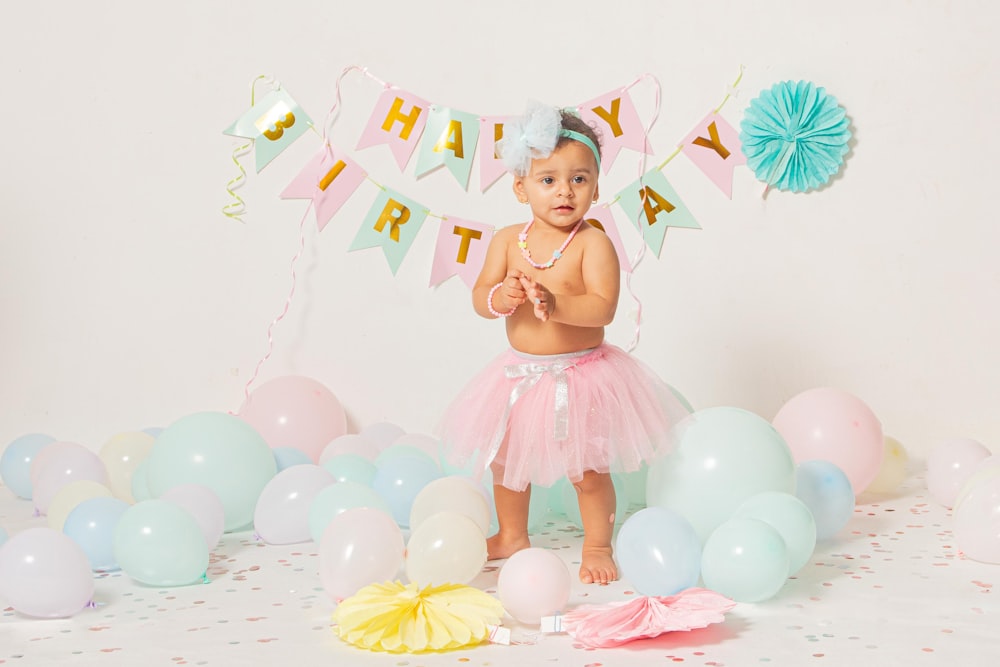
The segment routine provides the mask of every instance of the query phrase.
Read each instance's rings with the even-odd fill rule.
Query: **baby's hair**
[[[603,157],[601,149],[601,142],[599,134],[596,128],[588,124],[580,117],[569,111],[560,110],[562,129],[578,132],[592,140],[599,154]],[[560,136],[556,146],[564,145],[566,142],[573,141],[571,137]]]

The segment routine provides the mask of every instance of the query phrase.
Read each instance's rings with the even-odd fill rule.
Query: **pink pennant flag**
[[[638,152],[649,154],[653,153],[634,105],[626,89],[616,89],[577,107],[582,119],[597,126],[601,130],[602,148],[602,166],[605,173],[609,171],[621,148],[629,148]]]
[[[602,205],[590,209],[587,214],[587,223],[605,232],[614,247],[619,260],[621,270],[627,273],[632,273],[632,268],[624,247],[622,240],[611,210],[607,205]]]
[[[321,232],[330,220],[366,178],[367,174],[360,166],[334,147],[328,145],[317,153],[306,166],[280,194],[282,199],[312,199],[318,228]]]
[[[430,281],[430,286],[436,286],[456,273],[471,290],[485,261],[487,247],[494,233],[494,227],[485,224],[467,221],[448,216],[443,219],[439,228]]]
[[[430,103],[410,93],[394,88],[387,88],[380,97],[356,148],[357,150],[380,144],[388,144],[402,171],[417,145],[426,123]]]
[[[686,155],[731,199],[732,195],[733,174],[736,166],[746,164],[747,160],[742,151],[738,131],[723,118],[713,111],[708,114],[683,141],[682,152]]]
[[[480,191],[483,192],[496,182],[506,171],[505,166],[496,153],[495,144],[502,138],[504,125],[516,116],[489,116],[480,118],[479,148],[480,162]]]

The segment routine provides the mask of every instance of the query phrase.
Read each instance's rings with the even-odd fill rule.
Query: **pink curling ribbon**
[[[633,337],[626,349],[630,353],[635,349],[639,342],[642,316],[642,303],[632,288],[631,279],[637,266],[644,258],[646,244],[644,240],[640,245],[635,255],[631,260],[632,271],[626,274],[626,288],[635,305],[636,310],[635,325]],[[644,79],[648,79],[653,83],[655,104],[653,112],[644,129],[644,136],[648,136],[659,115],[661,102],[661,86],[656,76],[648,72],[639,76],[625,88],[630,88]],[[646,154],[642,152],[638,163],[640,180],[645,173],[646,161]],[[645,206],[645,193],[644,191],[640,206]]]
[[[304,225],[312,206],[311,200],[299,222],[299,247],[290,264],[291,276],[291,287],[286,299],[282,310],[278,316],[272,320],[266,331],[268,343],[266,353],[258,362],[252,375],[244,387],[244,401],[249,400],[250,388],[255,381],[263,365],[270,357],[273,351],[274,341],[272,330],[287,314],[296,290],[297,277],[295,267],[304,250],[305,238]]]

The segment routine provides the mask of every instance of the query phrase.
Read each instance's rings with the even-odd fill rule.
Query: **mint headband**
[[[587,136],[579,132],[562,128],[558,133],[560,137],[565,137],[581,143],[588,147],[592,152],[595,158],[598,170],[600,170],[601,161],[598,149],[594,142]]]

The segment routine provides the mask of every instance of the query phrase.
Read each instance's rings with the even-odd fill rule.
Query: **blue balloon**
[[[290,447],[277,447],[272,449],[272,453],[275,459],[277,469],[277,473],[295,465],[310,464],[314,463],[307,453],[296,448]]]
[[[696,585],[700,574],[702,550],[700,538],[691,523],[676,511],[661,507],[653,506],[640,510],[626,519],[619,531],[615,548],[615,553],[623,576],[641,593],[648,596],[669,596]]]
[[[800,462],[796,468],[796,495],[811,511],[815,520],[817,540],[824,540],[832,538],[847,524],[855,509],[855,495],[847,475],[834,463],[823,460],[811,460]]]
[[[409,526],[410,513],[413,501],[420,490],[430,482],[444,475],[435,460],[426,455],[421,456],[405,453],[401,453],[379,463],[371,486],[389,505],[390,513],[399,526],[405,528]]]
[[[63,532],[81,547],[86,555],[93,571],[112,571],[120,569],[114,553],[114,537],[117,526],[121,517],[129,507],[128,503],[120,499],[111,497],[95,497],[81,501],[67,516],[63,525]]]
[[[17,496],[24,499],[32,499],[32,486],[30,476],[31,463],[42,448],[55,441],[54,437],[44,434],[33,433],[21,436],[9,443],[0,457],[0,478],[7,487]]]

